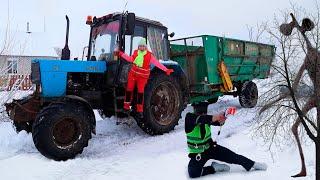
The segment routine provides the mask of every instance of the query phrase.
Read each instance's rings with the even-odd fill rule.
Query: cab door
[[[132,56],[134,51],[137,49],[138,49],[138,45],[142,38],[146,38],[146,26],[137,22],[134,29],[134,34],[132,35],[126,35],[125,38],[125,46],[124,44],[125,49],[125,53],[130,56]],[[128,74],[132,64],[124,60],[122,60],[121,64],[119,80],[119,84],[123,86],[127,83]]]

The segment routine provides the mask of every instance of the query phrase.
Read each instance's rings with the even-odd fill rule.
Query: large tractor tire
[[[165,75],[164,73],[158,73],[152,74],[145,89],[144,100],[144,113],[142,118],[135,117],[136,121],[140,128],[148,134],[153,135],[159,135],[170,132],[177,125],[180,118],[181,118],[181,114],[184,108],[184,104],[182,95],[182,91],[177,81],[174,77]]]
[[[73,158],[78,154],[81,154],[84,148],[88,146],[88,142],[91,137],[91,131],[90,112],[88,112],[87,108],[81,105],[74,103],[54,103],[41,110],[37,116],[33,126],[32,134],[34,143],[36,147],[40,153],[48,158],[53,159],[58,161],[63,160],[67,160]]]
[[[239,90],[240,90],[239,95],[239,101],[241,106],[245,108],[252,108],[256,106],[258,99],[258,90],[257,86],[254,82],[250,81],[245,81],[247,82],[244,82]]]

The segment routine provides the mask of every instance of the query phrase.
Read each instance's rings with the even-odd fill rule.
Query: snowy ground
[[[24,132],[16,133],[10,122],[4,122],[0,123],[0,179],[111,179],[140,179],[152,180],[161,179],[187,179],[187,168],[188,160],[186,148],[183,119],[181,119],[179,124],[173,132],[160,136],[151,137],[147,135],[134,123],[130,127],[127,125],[116,125],[117,119],[113,118],[109,119],[103,119],[97,114],[97,135],[93,136],[88,146],[81,155],[74,159],[63,162],[57,162],[43,157],[36,149],[33,143],[31,135]],[[241,109],[239,104],[237,98],[227,97],[223,97],[215,104],[209,107],[211,113],[219,112],[223,110],[228,106],[236,106],[240,109],[235,116],[229,118],[222,130],[220,136],[214,135],[213,138],[217,139],[218,143],[231,149],[254,160],[266,162],[270,168],[266,171],[257,171],[247,172],[239,166],[231,165],[231,172],[225,173],[219,173],[205,177],[204,179],[238,180],[243,179],[247,180],[266,179],[290,179],[290,176],[298,172],[300,167],[298,153],[295,146],[289,147],[283,151],[277,151],[271,155],[262,144],[261,140],[256,138],[252,138],[252,134],[248,125],[256,113],[256,109]],[[304,147],[308,172],[308,177],[300,179],[315,179],[314,172],[314,153],[313,146]],[[183,116],[192,109],[189,105],[183,113]],[[215,133],[218,129],[214,128]]]

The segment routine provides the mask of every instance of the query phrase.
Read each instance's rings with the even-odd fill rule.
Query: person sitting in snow
[[[230,167],[225,164],[220,164],[216,162],[212,162],[211,166],[204,166],[208,160],[212,159],[217,160],[231,164],[237,164],[242,166],[245,170],[250,171],[251,169],[258,170],[266,170],[268,166],[264,163],[255,162],[226,148],[217,144],[211,137],[211,125],[216,126],[221,126],[225,123],[226,118],[224,113],[216,115],[207,115],[207,109],[209,104],[206,102],[201,103],[192,105],[194,109],[194,113],[188,113],[185,118],[185,132],[187,136],[187,142],[190,160],[188,166],[188,172],[190,177],[193,178],[203,176],[217,172],[230,171]]]

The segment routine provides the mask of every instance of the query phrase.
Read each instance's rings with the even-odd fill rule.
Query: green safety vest
[[[202,153],[206,150],[210,148],[210,144],[209,141],[211,138],[211,129],[209,125],[205,124],[205,134],[204,138],[201,138],[201,136],[200,125],[196,125],[192,132],[188,133],[187,134],[187,139],[188,149],[189,153]]]
[[[137,56],[134,61],[133,63],[139,67],[141,67],[139,68],[143,67],[144,57],[147,53],[147,51],[142,51],[138,50],[138,52]]]

